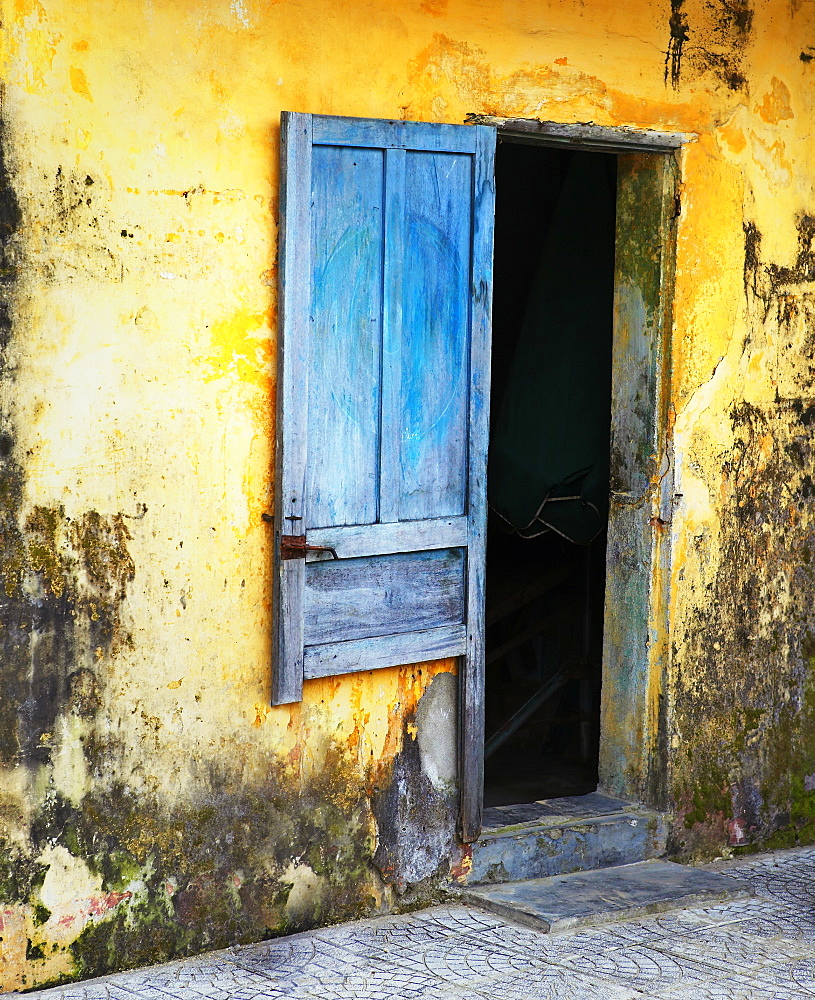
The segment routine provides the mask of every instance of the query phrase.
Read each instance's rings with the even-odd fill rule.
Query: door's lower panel
[[[328,643],[305,648],[304,663],[304,678],[308,679],[336,675],[349,672],[369,670],[464,655],[466,651],[466,627],[462,625],[453,625],[407,633],[334,643]]]
[[[464,620],[466,550],[458,548],[351,559],[328,560],[306,564],[304,603],[304,644],[308,646],[411,632],[462,624]]]

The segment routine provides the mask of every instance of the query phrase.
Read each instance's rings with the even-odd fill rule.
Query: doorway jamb
[[[467,122],[495,126],[500,140],[620,154],[615,277],[614,340],[612,364],[611,493],[608,541],[601,714],[600,785],[607,792],[657,808],[664,807],[667,754],[660,752],[666,738],[667,704],[665,681],[669,656],[667,591],[670,577],[670,530],[673,471],[669,420],[675,243],[681,148],[696,137],[683,133],[499,118],[470,113]],[[469,712],[460,712],[460,777],[462,828],[472,830],[472,817],[481,813],[482,801],[471,801],[477,787],[483,797],[483,754],[474,753],[472,731],[484,728]]]

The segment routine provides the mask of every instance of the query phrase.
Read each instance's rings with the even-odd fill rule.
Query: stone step
[[[592,925],[690,906],[752,896],[751,886],[733,878],[669,862],[651,860],[627,865],[524,881],[468,888],[460,892],[462,900],[510,919],[545,932],[553,932],[585,925]]]
[[[666,850],[667,822],[661,814],[644,809],[600,792],[584,795],[552,799],[515,806],[492,807],[484,810],[484,828],[479,841],[472,845],[472,864],[457,880],[459,884],[472,885],[511,882],[627,864],[663,856]]]

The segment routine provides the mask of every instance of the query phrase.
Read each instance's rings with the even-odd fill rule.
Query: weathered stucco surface
[[[815,8],[800,0],[604,0],[501,3],[442,0],[332,4],[246,0],[3,1],[0,323],[0,686],[0,984],[14,990],[419,901],[456,860],[452,664],[440,663],[308,683],[302,705],[271,709],[269,526],[274,370],[277,125],[281,110],[457,122],[474,113],[682,130],[698,136],[682,155],[671,397],[677,502],[670,522],[669,665],[653,683],[662,711],[667,795],[677,810],[673,847],[679,853],[815,835],[815,522],[811,443],[815,408],[815,190]]]

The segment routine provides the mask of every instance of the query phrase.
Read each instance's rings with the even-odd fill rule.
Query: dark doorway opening
[[[617,160],[615,155],[500,141],[496,157],[496,202],[491,426],[488,487],[490,506],[487,550],[485,807],[587,793],[597,788],[603,636],[606,530],[608,513],[611,368]]]

